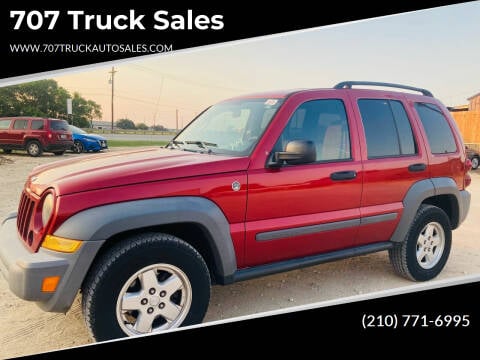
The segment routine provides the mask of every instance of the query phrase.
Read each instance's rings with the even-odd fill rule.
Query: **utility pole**
[[[111,128],[113,134],[114,126],[114,77],[116,72],[119,72],[115,70],[114,66],[112,66],[112,70],[108,73],[112,74],[109,82],[111,83]]]
[[[158,108],[161,98],[161,96],[163,88],[164,81],[164,77],[162,74],[161,79],[160,88],[158,98],[155,107],[155,111],[153,117],[153,130],[155,131],[156,120],[156,116],[158,112]]]
[[[178,133],[179,128],[178,125],[179,115],[179,111],[180,110],[176,109],[176,132]]]

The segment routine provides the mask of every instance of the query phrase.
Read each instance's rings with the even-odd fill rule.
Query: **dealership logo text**
[[[135,10],[130,9],[128,14],[88,14],[81,10],[71,10],[66,12],[66,16],[70,19],[73,30],[145,30],[145,14],[136,14]],[[182,14],[171,14],[165,10],[159,10],[153,13],[153,28],[156,30],[220,30],[224,28],[223,15],[213,15],[195,14],[193,10],[189,9]],[[34,10],[30,11],[18,10],[11,10],[10,17],[16,23],[12,26],[14,30],[28,29],[31,30],[40,30],[42,29],[53,30],[62,13],[57,10],[50,10],[42,11]]]

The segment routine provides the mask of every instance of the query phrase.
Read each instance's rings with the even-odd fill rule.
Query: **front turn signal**
[[[47,235],[44,240],[41,246],[44,248],[55,251],[67,253],[72,253],[78,250],[82,246],[82,241],[63,238],[51,235]]]
[[[60,276],[53,276],[51,277],[47,277],[43,279],[42,284],[42,292],[53,292],[55,291],[60,280]]]

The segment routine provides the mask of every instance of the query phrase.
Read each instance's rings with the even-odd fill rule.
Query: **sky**
[[[466,104],[468,97],[480,92],[480,1],[324,27],[204,47],[115,63],[115,119],[126,118],[149,125],[156,124],[175,129],[177,108],[179,117],[179,128],[187,125],[192,118],[206,107],[224,99],[254,92],[282,89],[333,87],[336,83],[346,80],[362,80],[401,83],[428,89],[447,106]],[[94,69],[55,77],[59,84],[72,92],[76,91],[86,98],[96,101],[102,106],[104,120],[111,121],[111,87],[109,81],[111,64],[98,66]]]

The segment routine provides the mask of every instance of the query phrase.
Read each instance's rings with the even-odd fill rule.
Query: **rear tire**
[[[39,141],[35,140],[29,140],[26,145],[26,149],[28,154],[33,157],[37,157],[42,155],[43,151],[42,147]]]
[[[132,236],[112,246],[92,266],[82,287],[82,306],[86,324],[92,336],[99,341],[160,331],[201,322],[207,310],[210,297],[210,277],[208,269],[202,257],[192,246],[180,239],[171,235],[160,233],[145,233]]]
[[[393,248],[389,249],[389,257],[395,271],[400,275],[414,281],[427,281],[437,276],[443,269],[448,259],[451,246],[451,227],[449,219],[445,212],[440,208],[430,205],[422,204],[418,211],[403,242],[396,244]]]
[[[82,143],[79,141],[75,141],[73,147],[73,152],[76,153],[82,153],[84,151],[84,147]]]
[[[473,157],[471,161],[472,165],[472,170],[476,170],[478,168],[480,160],[478,157]]]

